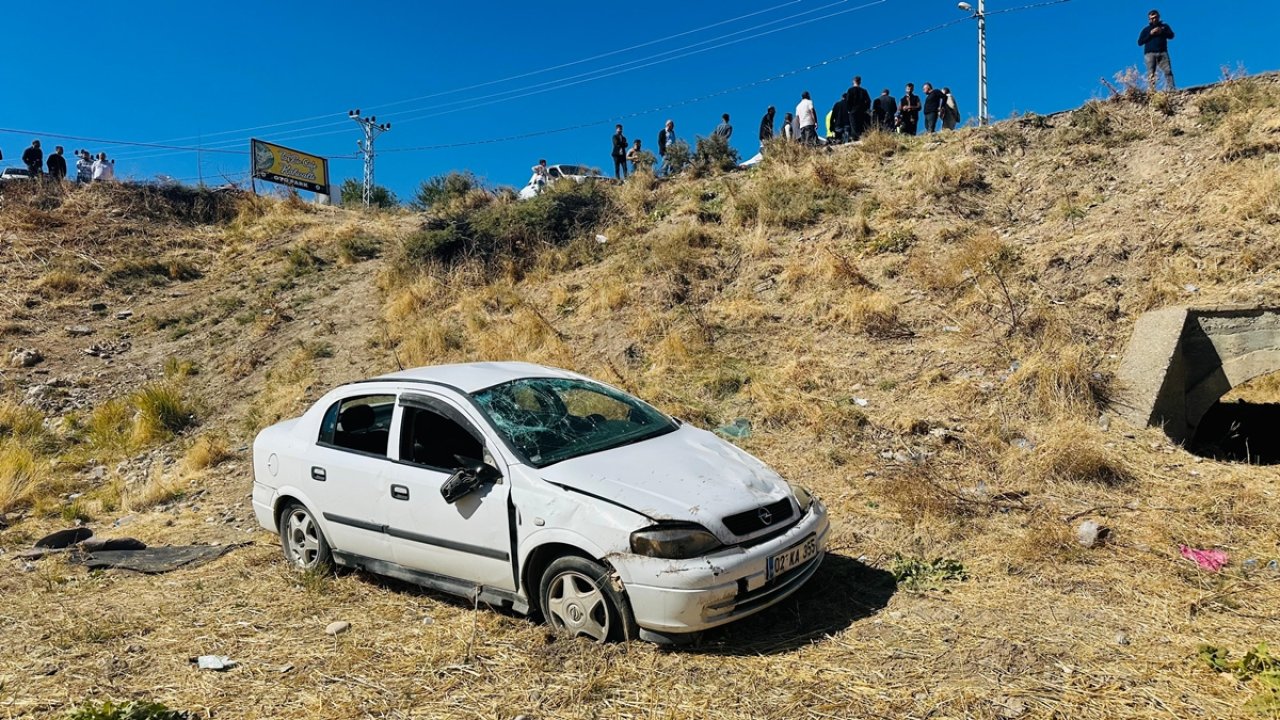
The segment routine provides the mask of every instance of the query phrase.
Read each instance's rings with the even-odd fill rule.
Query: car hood
[[[606,499],[657,520],[689,521],[701,524],[725,542],[740,541],[723,524],[723,517],[758,508],[789,497],[792,493],[786,482],[765,464],[733,445],[708,432],[684,425],[675,431],[648,440],[563,461],[541,469],[539,473],[547,481]]]

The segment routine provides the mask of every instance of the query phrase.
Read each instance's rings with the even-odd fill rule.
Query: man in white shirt
[[[92,178],[94,182],[110,180],[114,179],[114,160],[108,160],[105,152],[102,152],[94,162],[92,168]]]
[[[796,116],[800,131],[800,142],[810,146],[818,144],[816,131],[817,123],[816,111],[808,91],[803,91],[801,100],[796,109]]]

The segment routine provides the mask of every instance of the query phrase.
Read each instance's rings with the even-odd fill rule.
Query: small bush
[[[341,204],[346,207],[363,207],[363,183],[353,178],[347,178],[340,187],[340,194]],[[370,203],[370,208],[385,209],[394,207],[399,203],[396,195],[386,187],[374,185],[371,192]]]
[[[968,573],[961,562],[945,558],[937,558],[932,560],[898,555],[893,560],[890,570],[898,584],[899,588],[915,592],[934,590],[945,591],[947,582],[963,581],[968,579]]]
[[[730,146],[728,140],[722,136],[714,135],[708,137],[697,137],[695,148],[691,164],[691,168],[696,177],[734,170],[740,161],[738,151]]]
[[[132,701],[122,704],[107,701],[100,704],[90,703],[73,711],[65,717],[69,720],[190,720],[191,716],[188,712],[175,711],[158,702],[150,702]]]
[[[1047,439],[1036,449],[1032,464],[1035,471],[1050,481],[1099,485],[1110,487],[1126,485],[1135,478],[1122,459],[1106,446],[1100,431],[1079,421],[1058,422],[1047,435]],[[1020,465],[1025,461],[1021,458],[1016,461]]]
[[[196,413],[177,385],[169,383],[158,383],[145,386],[132,395],[129,401],[136,411],[133,430],[134,438],[144,444],[155,441],[165,440],[196,424]]]
[[[464,197],[474,190],[483,190],[483,182],[469,171],[463,172],[453,171],[421,182],[410,207],[416,210],[425,211]]]
[[[693,159],[693,154],[688,144],[683,141],[678,141],[667,146],[666,153],[663,158],[662,174],[666,176],[674,176],[686,169],[691,163]]]
[[[27,503],[37,492],[39,487],[45,479],[44,467],[48,467],[30,449],[11,439],[0,439],[0,514],[6,513]]]
[[[207,434],[197,438],[184,457],[183,464],[189,470],[196,471],[216,466],[234,457],[229,448],[225,437],[217,434]]]

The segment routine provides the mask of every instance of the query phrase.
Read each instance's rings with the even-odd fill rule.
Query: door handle
[[[402,500],[408,500],[410,496],[408,488],[401,485],[391,485],[391,495],[393,499]]]
[[[311,467],[311,476],[313,480],[322,482],[326,480],[326,472],[324,468],[316,466]]]

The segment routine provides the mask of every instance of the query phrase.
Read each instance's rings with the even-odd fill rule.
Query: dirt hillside
[[[0,717],[60,717],[90,702],[143,700],[214,718],[820,718],[835,717],[1075,718],[1250,717],[1280,708],[1267,686],[1280,660],[1228,674],[1200,655],[1207,644],[1237,659],[1260,643],[1280,641],[1280,506],[1275,467],[1197,458],[1154,429],[1127,427],[1109,409],[1114,371],[1137,316],[1149,309],[1180,303],[1276,305],[1280,298],[1280,81],[1259,76],[1191,93],[1124,96],[1069,112],[918,138],[877,135],[830,153],[778,145],[750,172],[693,171],[670,181],[642,174],[617,187],[559,187],[535,204],[463,189],[421,212],[364,213],[285,200],[118,186],[33,191],[5,188],[0,204],[3,370],[0,376]],[[623,387],[702,427],[749,423],[740,445],[825,498],[833,518],[832,548],[816,578],[793,599],[675,652],[644,644],[598,647],[550,636],[543,625],[366,575],[299,576],[284,567],[275,536],[254,526],[248,448],[257,429],[297,413],[334,384],[410,365],[504,358],[569,367]],[[86,570],[59,557],[20,558],[39,536],[80,522],[102,537],[133,537],[149,543],[236,545],[211,563],[158,575]],[[1178,546],[1226,551],[1228,565],[1212,573],[1181,557]],[[1280,382],[1261,377],[1232,396],[1270,403]],[[223,673],[195,669],[191,657],[224,654],[239,664]],[[1107,530],[1090,548],[1077,539],[1086,520]],[[349,633],[325,635],[334,620],[352,623]]]

